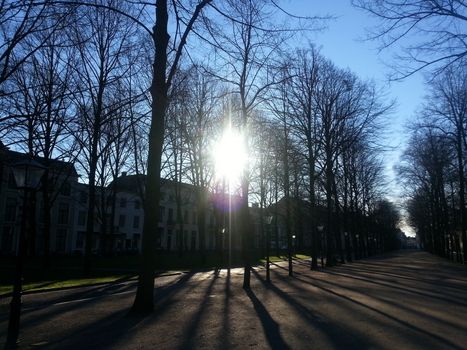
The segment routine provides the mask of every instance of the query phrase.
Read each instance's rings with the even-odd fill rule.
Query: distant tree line
[[[419,117],[411,126],[411,133],[408,147],[404,154],[403,163],[399,169],[410,197],[407,207],[411,224],[415,227],[418,236],[424,248],[433,253],[459,261],[467,254],[466,234],[465,189],[465,177],[467,137],[466,128],[467,124],[467,77],[465,62],[461,60],[460,64],[454,64],[445,69],[444,73],[430,80],[428,84],[430,89],[425,101],[419,113]]]
[[[377,24],[369,30],[369,39],[378,41],[382,50],[395,49],[394,59],[389,61],[392,79],[400,80],[423,70],[426,78],[427,96],[415,119],[409,126],[409,144],[404,154],[399,170],[409,198],[407,208],[411,225],[415,228],[422,246],[428,251],[459,261],[466,261],[467,253],[465,190],[467,106],[467,25],[467,7],[464,0],[435,0],[431,1],[403,0],[384,0],[380,1],[352,0],[353,4],[369,13],[377,20]]]
[[[275,1],[254,0],[155,1],[155,5],[130,1],[108,0],[34,2],[18,0],[0,3],[0,27],[3,43],[0,48],[0,136],[5,144],[46,160],[61,159],[75,163],[89,187],[84,267],[89,272],[92,236],[97,224],[104,236],[111,233],[115,214],[115,188],[110,198],[111,216],[105,215],[110,201],[96,188],[110,185],[124,171],[136,174],[148,174],[145,188],[139,187],[146,213],[143,229],[143,258],[134,310],[151,310],[153,303],[155,242],[159,220],[160,176],[197,186],[200,251],[204,254],[207,192],[225,191],[225,185],[216,178],[212,152],[214,142],[229,124],[244,133],[250,160],[239,184],[231,184],[231,191],[241,196],[242,237],[245,266],[244,288],[249,288],[249,275],[253,252],[253,238],[248,203],[257,202],[264,211],[285,198],[289,262],[291,262],[292,228],[302,216],[299,211],[306,208],[312,235],[311,268],[317,268],[318,246],[325,250],[328,265],[351,259],[350,246],[358,250],[357,258],[396,248],[398,209],[385,199],[381,141],[385,120],[393,105],[372,82],[364,81],[351,72],[337,67],[313,46],[290,49],[291,38],[325,25],[325,18],[286,16]],[[44,206],[45,237],[50,237],[50,213],[58,188],[46,180],[41,190]],[[177,208],[182,208],[184,199],[180,189],[176,194]],[[318,221],[318,208],[325,208],[325,219]],[[303,247],[304,233],[299,233],[298,246]],[[445,204],[440,197],[439,211],[443,213]],[[298,201],[308,204],[299,208],[293,203]],[[318,231],[318,226],[323,226],[323,236]],[[179,210],[178,222],[183,224]]]

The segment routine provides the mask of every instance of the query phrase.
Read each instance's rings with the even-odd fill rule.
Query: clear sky
[[[406,138],[404,128],[407,121],[414,117],[424,95],[423,78],[421,74],[417,74],[400,82],[388,83],[386,77],[390,70],[384,63],[391,59],[391,52],[378,53],[377,43],[363,40],[365,36],[365,28],[369,27],[378,22],[366,13],[352,6],[349,0],[287,0],[284,7],[293,14],[314,16],[319,15],[331,15],[337,18],[330,21],[326,30],[310,35],[309,40],[321,48],[322,54],[333,61],[337,65],[343,68],[348,68],[363,79],[374,80],[378,86],[386,89],[389,99],[397,99],[397,107],[395,111],[389,118],[387,134],[387,145],[396,149],[385,154],[385,162],[389,185],[388,198],[398,204],[401,203],[402,189],[398,184],[396,175],[392,168],[399,162],[399,157],[405,146]],[[402,226],[402,230],[411,235],[413,234],[410,228]]]

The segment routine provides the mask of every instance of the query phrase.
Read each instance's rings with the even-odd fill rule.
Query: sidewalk
[[[68,300],[58,293],[50,293],[47,307],[29,308],[41,294],[25,296],[20,335],[22,349],[34,347],[56,349],[194,349],[308,349],[312,348],[323,349],[396,349],[462,349],[467,343],[467,300],[467,269],[463,266],[444,264],[437,258],[421,252],[403,252],[393,256],[367,260],[318,271],[310,271],[308,266],[294,261],[295,276],[288,278],[286,269],[276,268],[271,269],[272,284],[264,282],[264,269],[253,270],[251,291],[244,291],[241,287],[243,278],[242,269],[232,270],[229,277],[226,270],[183,274],[156,278],[156,305],[154,313],[144,316],[127,316],[134,298],[135,284],[114,286],[96,297],[96,290],[80,294],[81,299]],[[3,316],[0,320],[0,334],[5,335],[6,321]]]

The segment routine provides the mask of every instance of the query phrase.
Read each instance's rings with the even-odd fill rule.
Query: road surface
[[[218,272],[187,273],[156,278],[156,310],[152,314],[137,317],[127,315],[135,294],[135,282],[46,293],[27,295],[24,300],[20,337],[20,349],[40,348],[49,349],[300,349],[467,349],[467,268],[418,251],[402,251],[382,257],[364,260],[318,271],[310,271],[307,264],[300,260],[294,261],[295,277],[288,277],[285,267],[277,266],[271,272],[272,284],[264,282],[264,269],[255,270],[252,276],[252,289],[247,292],[242,289],[242,270],[233,269],[229,277],[225,270]],[[7,322],[7,312],[0,314],[0,341],[4,342]]]

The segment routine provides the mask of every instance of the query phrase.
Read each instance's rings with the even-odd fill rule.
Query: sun
[[[213,151],[215,166],[216,177],[220,180],[225,180],[232,185],[240,181],[242,175],[248,160],[248,155],[245,148],[245,141],[243,135],[230,127],[225,129],[219,141],[214,146]]]

